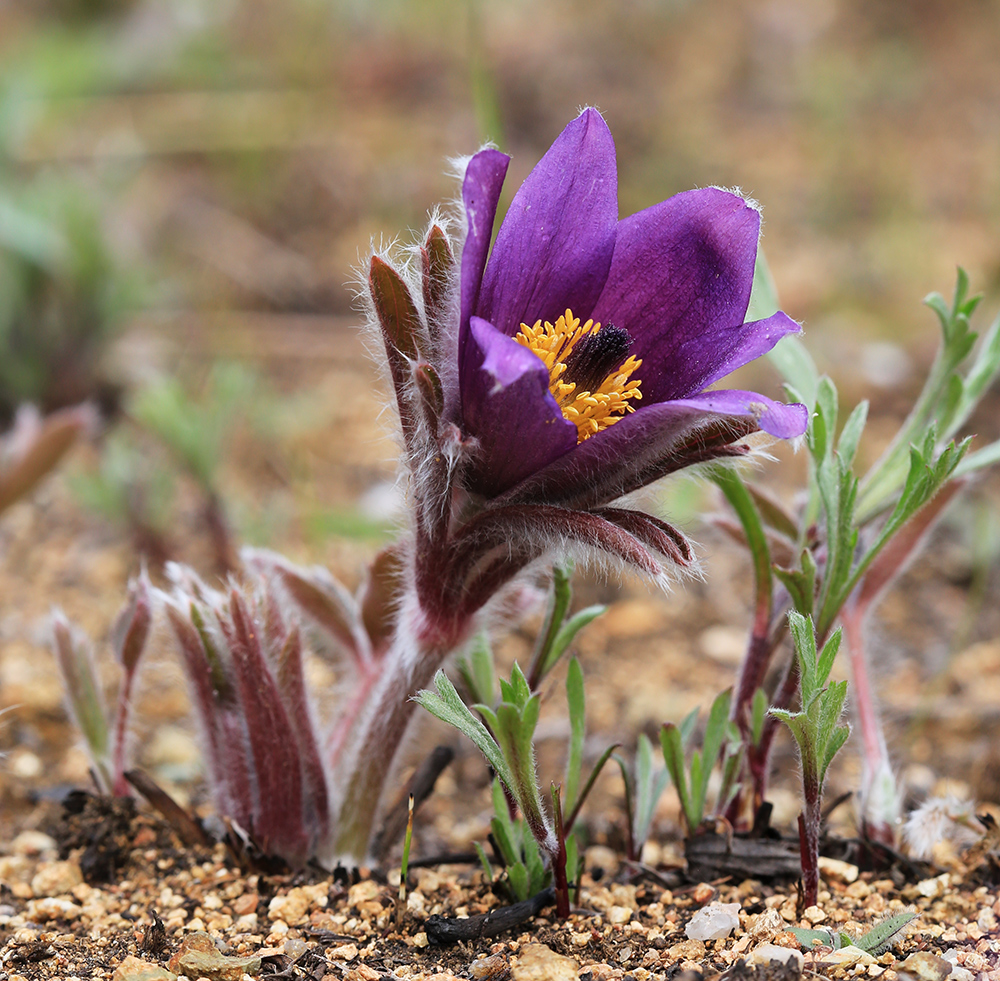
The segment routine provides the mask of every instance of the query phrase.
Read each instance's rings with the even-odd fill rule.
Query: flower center
[[[610,323],[603,325],[590,320],[583,324],[568,309],[554,324],[540,320],[530,327],[522,323],[520,331],[514,339],[537,355],[549,370],[550,390],[565,418],[577,426],[578,443],[614,424],[635,408],[628,401],[641,399],[640,379],[629,379],[642,362],[628,354],[632,340],[627,331]]]

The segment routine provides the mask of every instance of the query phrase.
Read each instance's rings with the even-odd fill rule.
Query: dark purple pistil
[[[627,331],[610,322],[605,324],[595,333],[588,334],[578,340],[565,361],[566,369],[560,380],[575,383],[577,393],[585,391],[596,391],[611,372],[622,365],[628,356],[633,339]]]

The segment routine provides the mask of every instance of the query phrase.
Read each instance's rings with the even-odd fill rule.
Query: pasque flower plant
[[[602,116],[590,108],[568,125],[516,193],[491,250],[490,243],[508,158],[495,149],[481,150],[466,163],[462,189],[466,236],[459,261],[442,227],[433,224],[416,261],[397,269],[382,255],[372,257],[368,280],[372,319],[381,333],[399,413],[414,518],[413,537],[402,545],[395,626],[384,677],[352,739],[359,754],[396,736],[409,693],[424,687],[450,651],[465,642],[483,609],[510,582],[553,551],[576,550],[629,565],[656,579],[692,561],[691,547],[681,533],[657,517],[613,504],[621,497],[685,466],[746,452],[743,437],[761,429],[783,439],[803,434],[807,420],[804,405],[782,405],[754,392],[706,389],[718,379],[765,352],[798,326],[783,313],[746,324],[760,225],[757,209],[737,194],[713,188],[684,193],[619,222],[614,143]],[[385,775],[369,765],[346,785],[343,805],[353,814],[367,810]]]
[[[759,429],[781,439],[801,436],[807,425],[805,406],[780,404],[754,392],[709,389],[725,375],[767,351],[798,326],[783,313],[746,323],[760,228],[757,206],[735,193],[714,188],[689,191],[619,221],[614,142],[602,116],[588,108],[569,124],[520,186],[490,248],[508,157],[494,149],[483,149],[464,164],[457,234],[448,220],[434,220],[423,243],[402,257],[376,253],[367,271],[364,298],[371,326],[384,344],[384,362],[398,409],[410,522],[397,543],[380,555],[357,603],[333,588],[288,590],[309,578],[290,574],[279,594],[306,615],[335,613],[331,635],[352,651],[353,680],[330,714],[333,736],[308,742],[322,747],[327,799],[322,834],[296,835],[324,862],[365,859],[384,789],[413,710],[412,695],[428,685],[441,664],[509,601],[514,587],[560,553],[576,553],[636,569],[657,581],[694,561],[689,541],[666,521],[623,505],[620,499],[665,475],[689,466],[748,452],[744,438]],[[174,631],[191,606],[174,598],[171,609]],[[251,629],[254,604],[233,601],[245,614]]]

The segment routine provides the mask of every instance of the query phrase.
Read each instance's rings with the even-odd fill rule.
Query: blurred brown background
[[[120,422],[94,445],[78,448],[65,471],[0,519],[0,702],[34,705],[38,716],[6,730],[8,793],[39,778],[49,735],[64,739],[59,690],[43,642],[42,617],[58,601],[97,638],[104,637],[145,531],[160,538],[166,555],[214,568],[202,512],[206,493],[222,499],[234,539],[279,547],[299,560],[322,561],[352,581],[386,532],[393,505],[394,447],[378,417],[381,402],[355,326],[353,268],[376,243],[423,228],[429,207],[456,194],[446,161],[491,139],[513,156],[506,197],[581,105],[599,106],[616,136],[623,216],[695,185],[739,186],[765,208],[764,244],[785,311],[805,324],[805,342],[847,400],[874,398],[871,455],[887,426],[907,409],[935,346],[938,326],[919,301],[931,289],[950,294],[957,263],[987,295],[983,327],[1000,294],[1000,2],[996,0],[622,0],[616,3],[441,0],[8,0],[0,3],[0,258],[0,358],[12,371],[0,396],[5,418],[26,398],[49,408],[95,395]],[[598,627],[595,649],[633,630],[634,658],[674,693],[630,710],[629,725],[671,716],[727,681],[746,621],[741,557],[708,567],[719,582],[678,594],[619,617],[624,634]],[[892,614],[906,654],[928,641],[905,698],[947,667],[949,654],[993,630],[985,612],[998,538],[989,488],[969,504],[907,595],[917,602]],[[642,652],[671,631],[673,648],[702,656],[703,679],[669,677]],[[778,395],[777,376],[765,365],[755,370],[763,391]],[[205,473],[177,450],[201,439]],[[986,437],[998,436],[994,404],[976,423]],[[160,442],[134,423],[159,418]],[[80,756],[54,775],[79,778]],[[33,348],[42,320],[49,325],[44,349]],[[598,724],[622,718],[598,705]]]

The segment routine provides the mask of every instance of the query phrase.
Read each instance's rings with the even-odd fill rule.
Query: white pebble
[[[733,903],[729,904],[714,902],[699,910],[691,919],[685,928],[685,932],[688,939],[704,941],[723,939],[728,937],[739,925],[738,913],[740,909],[740,903]]]

